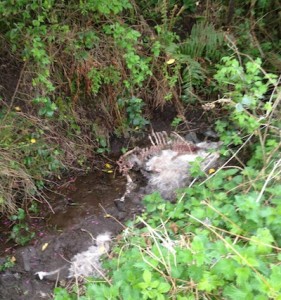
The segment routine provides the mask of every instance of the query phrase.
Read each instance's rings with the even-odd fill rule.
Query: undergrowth
[[[235,299],[281,299],[281,240],[280,231],[281,221],[280,217],[281,207],[280,199],[281,189],[280,176],[281,172],[280,149],[280,115],[278,109],[281,98],[281,92],[278,83],[280,78],[265,72],[259,59],[253,60],[247,56],[242,60],[239,52],[236,57],[224,57],[216,67],[217,71],[214,77],[217,81],[217,86],[224,93],[224,97],[208,105],[223,105],[228,112],[228,120],[217,121],[217,128],[224,146],[221,151],[227,161],[214,174],[207,174],[201,180],[179,191],[176,203],[164,201],[157,193],[144,197],[146,211],[143,215],[128,223],[121,236],[116,241],[109,257],[104,258],[104,266],[107,271],[100,279],[87,278],[82,292],[78,299]],[[56,300],[76,299],[77,294],[58,287],[54,292]],[[250,159],[242,162],[239,153],[243,150],[250,152]],[[236,160],[237,164],[231,165]]]
[[[35,197],[36,193],[42,189],[44,185],[44,179],[49,178],[52,176],[59,175],[63,167],[61,158],[62,154],[56,143],[45,139],[44,130],[37,126],[39,121],[34,118],[29,118],[20,111],[20,107],[16,107],[15,111],[2,110],[0,117],[0,124],[1,128],[0,135],[0,145],[1,149],[0,154],[0,176],[1,180],[0,189],[0,211],[3,212],[15,213],[17,209],[17,199],[22,199],[23,204],[27,205],[26,201],[30,201]]]
[[[243,191],[259,191],[257,198],[261,204],[267,188],[279,175],[279,162],[275,163],[278,154],[280,113],[277,108],[280,101],[275,76],[269,75],[268,70],[276,74],[281,63],[278,53],[280,46],[277,0],[259,1],[197,1],[193,0],[177,1],[172,0],[154,1],[105,0],[101,1],[52,1],[21,0],[17,1],[0,1],[1,82],[0,133],[0,211],[2,215],[18,216],[18,212],[39,198],[41,189],[60,176],[61,172],[73,169],[88,170],[94,163],[97,154],[105,155],[110,152],[110,137],[131,136],[137,131],[145,131],[155,109],[165,109],[167,103],[174,106],[177,113],[173,126],[186,122],[190,108],[197,109],[201,106],[205,113],[221,119],[215,125],[224,143],[223,155],[230,155],[229,145],[234,151],[244,150],[252,156],[241,174],[233,176],[251,176],[255,173],[262,175],[266,183],[260,190],[261,180],[253,180]],[[147,272],[139,277],[143,282],[138,287],[146,297],[152,297],[147,291],[149,283],[154,282],[154,295],[161,297],[169,291],[174,290],[173,280],[161,279],[155,279],[156,274]],[[274,194],[269,194],[269,208]],[[13,73],[15,65],[18,69],[17,77]],[[18,218],[18,229],[24,223]],[[16,82],[9,82],[10,78],[16,78]],[[218,94],[223,95],[216,101]]]

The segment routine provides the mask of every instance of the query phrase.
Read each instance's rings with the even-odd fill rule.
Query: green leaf
[[[143,278],[146,283],[150,283],[152,278],[152,274],[149,270],[145,270],[143,273]]]
[[[193,281],[194,280],[195,282],[199,282],[201,279],[203,275],[204,270],[205,269],[200,266],[195,265],[191,265],[188,267],[188,271],[189,275]]]
[[[204,291],[210,292],[215,289],[219,286],[223,285],[223,280],[222,280],[216,275],[212,275],[211,272],[205,271],[201,280],[198,284],[198,289]]]
[[[248,267],[238,267],[240,268],[236,268],[235,273],[237,276],[237,277],[236,281],[238,286],[245,286],[243,285],[247,284],[249,278],[251,274],[251,269]]]
[[[220,278],[225,278],[228,280],[233,280],[235,276],[235,272],[237,265],[237,263],[231,259],[229,259],[223,258],[218,261],[212,269],[212,272],[220,276],[222,277]]]
[[[271,233],[268,228],[258,228],[255,236],[253,236],[252,235],[250,244],[257,247],[257,253],[266,254],[268,254],[272,252],[272,248],[269,246],[273,244],[274,240],[274,239]]]
[[[157,287],[158,292],[163,293],[161,294],[166,293],[171,289],[171,288],[170,284],[165,282],[161,282],[159,285],[158,289]]]
[[[255,299],[252,293],[248,293],[250,292],[246,290],[243,290],[232,285],[233,286],[228,286],[224,288],[223,295],[227,298],[234,300],[241,299],[249,300],[253,300]]]
[[[277,292],[277,291],[281,293],[281,265],[271,265],[271,268],[272,272],[269,279],[271,285],[273,289]]]

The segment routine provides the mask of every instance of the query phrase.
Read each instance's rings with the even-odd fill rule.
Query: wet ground
[[[7,251],[8,245],[1,245],[2,255],[6,248],[5,254],[15,258],[16,262],[14,267],[0,273],[0,299],[10,300],[29,299],[35,300],[42,299],[52,299],[52,291],[55,286],[61,284],[68,274],[66,269],[55,275],[43,280],[41,280],[34,274],[39,271],[53,271],[65,265],[76,253],[86,250],[89,246],[93,244],[93,238],[101,233],[108,232],[115,236],[122,230],[124,221],[129,218],[133,218],[141,209],[139,203],[127,203],[125,212],[118,210],[114,204],[114,200],[122,195],[125,189],[125,178],[116,175],[105,172],[97,172],[77,178],[71,178],[64,184],[57,188],[57,193],[51,197],[50,203],[55,213],[49,212],[44,221],[44,226],[38,226],[37,238],[32,241],[30,245],[23,247],[14,248]]]
[[[0,300],[24,300],[53,299],[52,294],[54,287],[63,284],[67,275],[67,269],[62,270],[58,275],[53,275],[47,279],[41,280],[34,274],[39,271],[50,272],[67,264],[74,255],[87,249],[93,244],[93,240],[99,233],[110,232],[114,238],[124,227],[126,220],[132,219],[142,211],[139,196],[126,203],[125,210],[119,209],[114,205],[114,200],[122,196],[126,188],[126,179],[110,168],[104,167],[103,169],[84,176],[67,178],[63,183],[59,183],[53,194],[48,195],[52,212],[47,204],[39,209],[44,211],[41,219],[31,219],[30,228],[35,234],[35,238],[25,247],[13,247],[13,244],[5,243],[7,237],[3,237],[3,228],[0,228],[0,267],[8,257],[15,259],[15,266],[4,271],[0,272]],[[204,132],[206,126],[203,121],[204,112],[192,111],[188,117],[189,121],[188,128],[184,127],[184,132],[177,128],[183,136],[187,132],[199,132]],[[153,118],[151,124],[155,131],[169,130],[170,124],[175,115],[174,111],[167,110]],[[120,154],[120,150],[125,143],[116,139],[111,146],[113,155]],[[4,231],[9,232],[11,223],[3,223],[6,227]],[[141,138],[146,145],[145,139]]]

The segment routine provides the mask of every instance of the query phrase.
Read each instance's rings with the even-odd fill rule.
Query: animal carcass
[[[119,169],[121,173],[127,177],[127,188],[125,194],[118,200],[122,202],[133,195],[136,185],[129,174],[131,170],[138,171],[146,180],[146,186],[142,190],[145,195],[154,192],[159,192],[164,199],[170,200],[174,199],[176,190],[189,185],[192,179],[190,172],[191,163],[199,159],[200,161],[200,167],[202,171],[206,171],[214,166],[219,158],[219,154],[217,150],[220,144],[219,142],[205,142],[195,143],[186,140],[176,133],[172,133],[169,137],[166,132],[160,132],[156,133],[152,133],[149,137],[152,146],[145,148],[135,148],[122,155],[118,161]]]

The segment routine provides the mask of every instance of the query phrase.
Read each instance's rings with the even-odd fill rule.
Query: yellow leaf
[[[102,171],[106,173],[113,173],[113,170],[109,170],[103,169]]]
[[[208,173],[211,174],[215,173],[216,170],[214,168],[210,168],[212,169],[209,169]]]
[[[10,258],[10,262],[14,263],[15,261],[16,263],[16,258],[13,256]]]
[[[48,243],[44,243],[46,244],[43,244],[41,250],[44,251],[45,251],[48,246]]]
[[[16,106],[15,109],[17,111],[21,111],[21,108],[18,106]]]
[[[172,58],[170,59],[166,62],[168,65],[169,65],[174,63],[175,61],[176,60]]]
[[[112,165],[108,163],[106,163],[105,166],[105,168],[110,169],[112,168]]]

